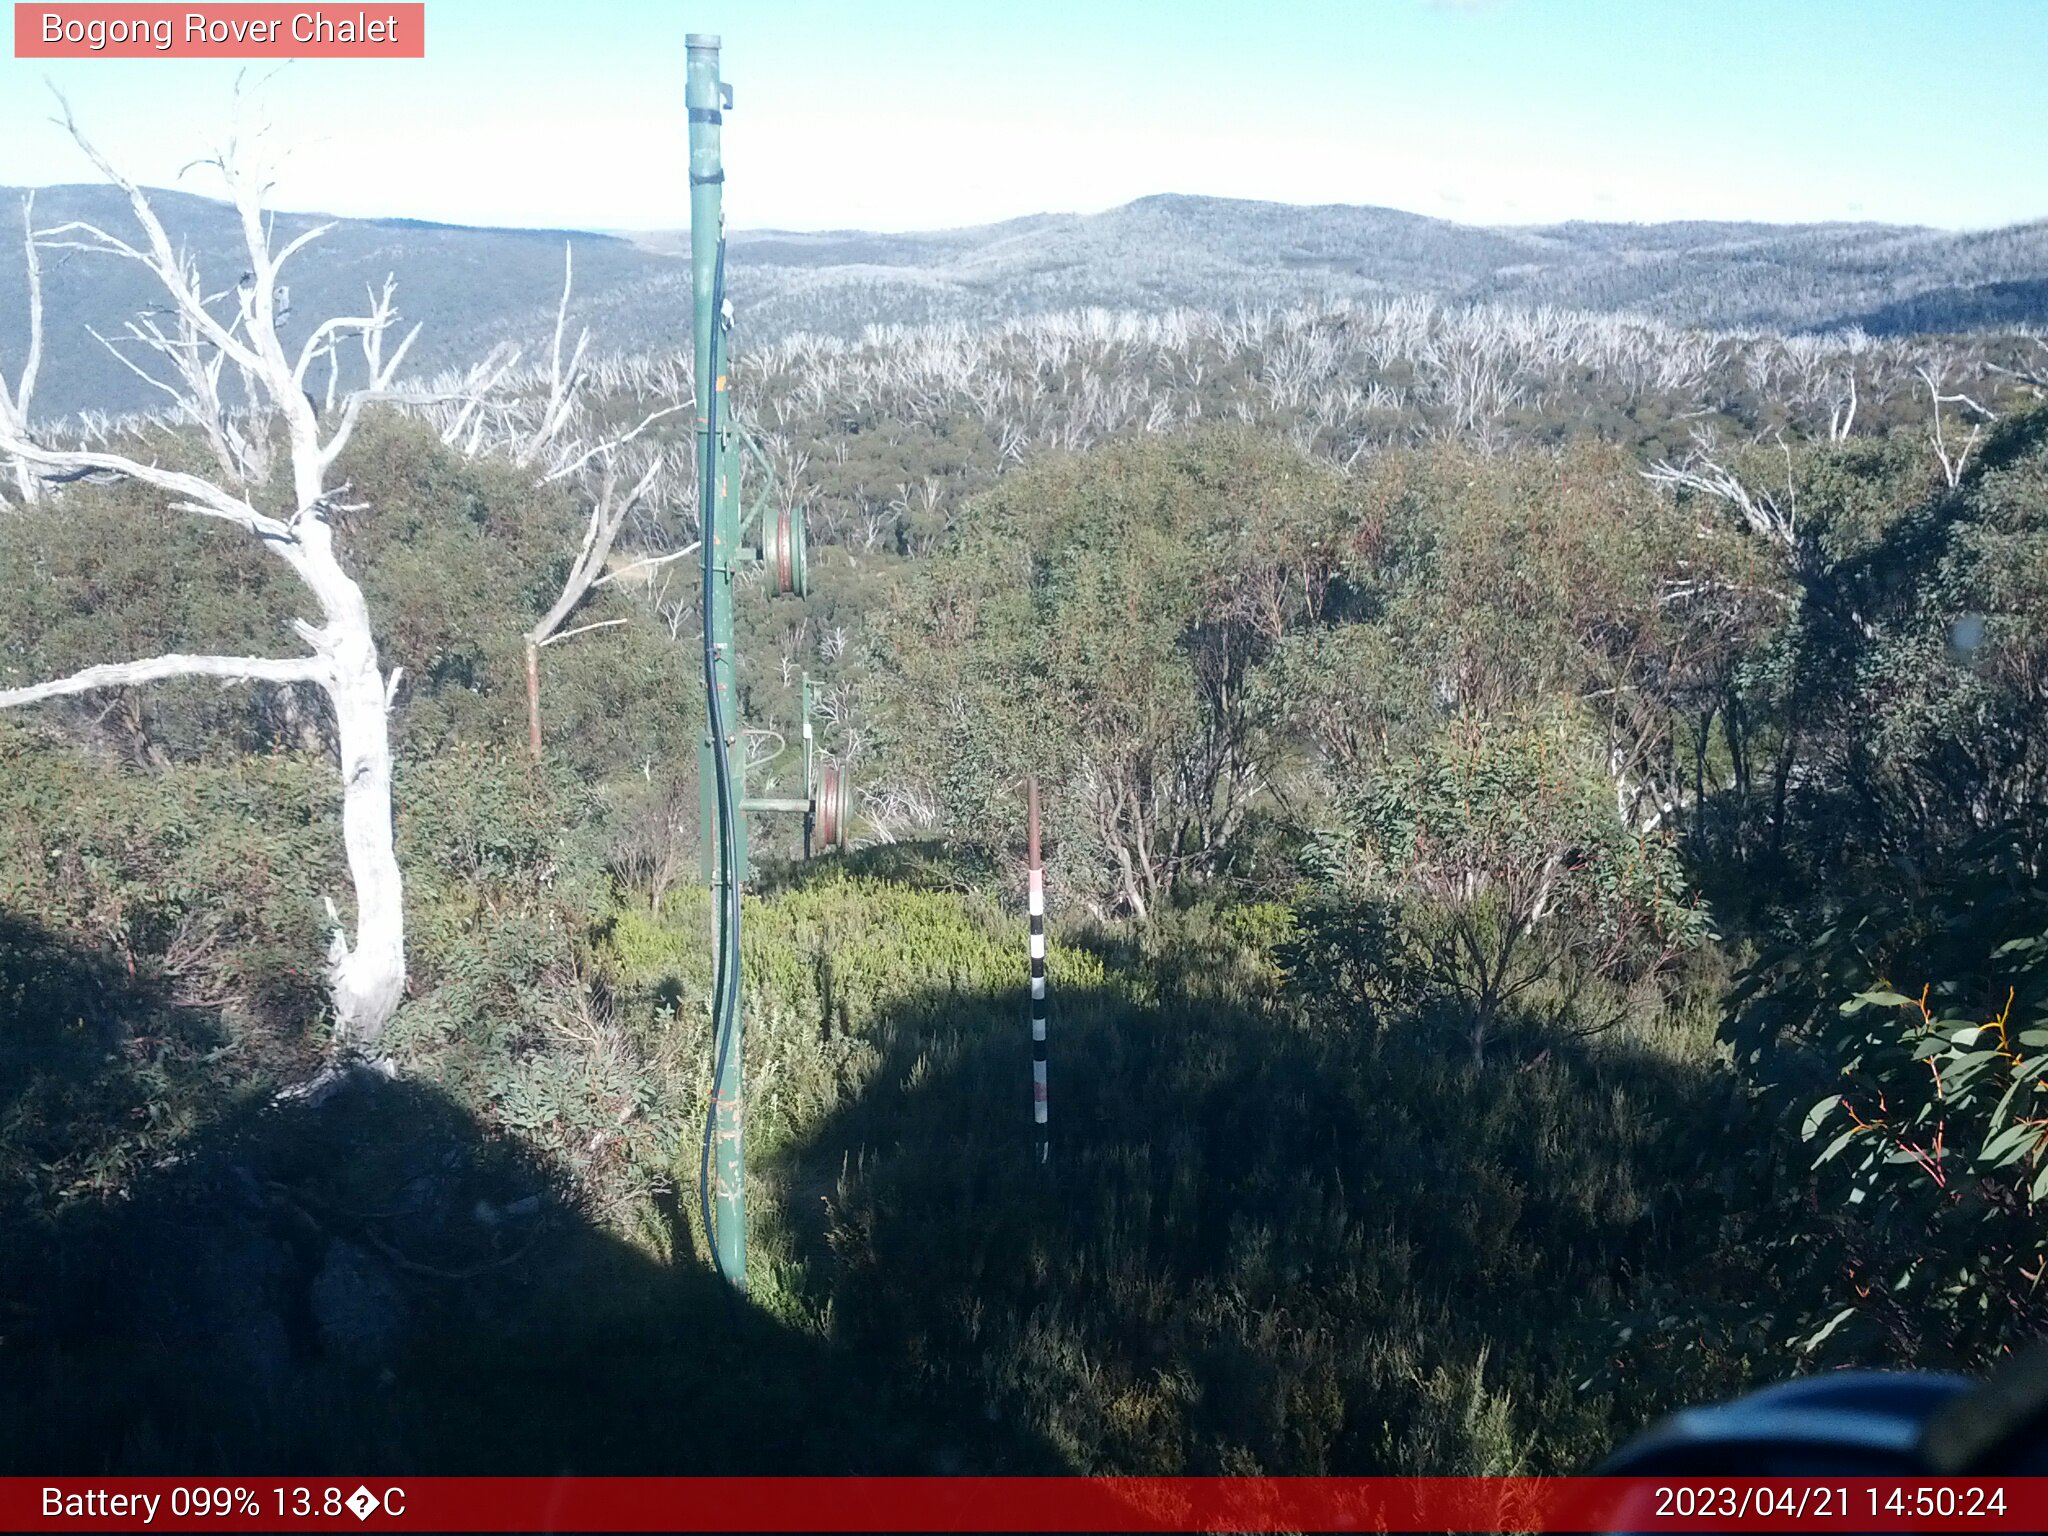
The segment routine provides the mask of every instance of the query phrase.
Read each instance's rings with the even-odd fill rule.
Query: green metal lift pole
[[[719,37],[691,34],[687,39],[687,83],[694,315],[696,419],[700,474],[699,507],[704,554],[707,727],[700,751],[700,774],[717,823],[716,849],[708,868],[715,916],[714,1061],[713,1103],[708,1128],[712,1197],[706,1201],[714,1259],[720,1274],[737,1290],[745,1290],[745,1224],[738,889],[743,869],[743,816],[739,807],[743,777],[735,687],[732,602],[739,529],[730,514],[737,486],[728,486],[728,439],[736,432],[728,407],[723,306],[722,113],[730,98],[719,77]]]

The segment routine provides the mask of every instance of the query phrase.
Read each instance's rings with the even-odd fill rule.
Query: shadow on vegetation
[[[1109,984],[1055,993],[1050,1050],[1050,1165],[1035,1166],[1025,993],[915,993],[885,1010],[875,1037],[883,1058],[869,1085],[777,1170],[794,1191],[813,1307],[856,1358],[896,1361],[907,1386],[1045,1440],[1067,1464],[1102,1473],[1489,1474],[1579,1468],[1674,1402],[1714,1397],[1745,1384],[1746,1365],[1687,1354],[1684,1341],[1622,1331],[1657,1287],[1754,1295],[1759,1279],[1722,1255],[1708,1169],[1726,1165],[1742,1108],[1721,1074],[1621,1043],[1529,1045],[1475,1070],[1461,1041],[1314,1031],[1240,997],[1221,968],[1156,966],[1151,996]]]
[[[35,1191],[11,1179],[0,1209],[0,1471],[45,1474],[367,1471],[504,1474],[1058,1471],[1045,1449],[978,1420],[918,1417],[887,1357],[863,1364],[745,1305],[695,1263],[667,1264],[601,1230],[573,1209],[554,1169],[481,1125],[432,1086],[370,1077],[317,1108],[225,1101],[176,1143],[150,1146],[121,1198],[95,1198],[90,1190]],[[9,1158],[34,1159],[38,1134],[75,1135],[91,1115],[118,1119],[151,1102],[130,1028],[162,1016],[161,1000],[113,965],[10,918],[0,946],[0,1126]]]
[[[818,1320],[816,1332],[731,1300],[703,1269],[627,1243],[577,1211],[558,1172],[424,1083],[369,1081],[316,1108],[220,1100],[177,1141],[149,1146],[118,1200],[75,1190],[0,1204],[0,1452],[12,1472],[807,1473],[834,1472],[1495,1473],[1580,1467],[1672,1401],[1717,1396],[1743,1383],[1727,1361],[1685,1377],[1648,1334],[1629,1345],[1617,1332],[1645,1286],[1734,1287],[1700,1185],[1738,1111],[1718,1077],[1629,1046],[1553,1046],[1471,1068],[1464,1049],[1429,1038],[1309,1029],[1268,1008],[1199,946],[1054,997],[1051,1166],[1034,1163],[1024,991],[932,987],[898,994],[863,1025],[880,1063],[860,1093],[757,1170],[791,1213],[783,1306]],[[0,1105],[10,1157],[53,1103],[123,1116],[152,1101],[124,1021],[159,1017],[161,1002],[97,959],[14,921],[0,937],[10,991]]]
[[[2026,278],[1933,288],[1888,302],[1858,314],[1841,317],[1815,330],[1840,332],[1855,328],[1883,337],[1953,334],[2007,327],[2016,328],[2039,324],[2048,313],[2048,280]]]

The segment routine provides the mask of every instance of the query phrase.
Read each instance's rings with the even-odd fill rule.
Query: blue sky
[[[520,225],[645,229],[686,223],[681,40],[687,31],[721,32],[738,107],[727,119],[728,211],[736,227],[934,229],[1048,210],[1096,211],[1154,191],[1386,205],[1473,222],[1680,218],[1875,219],[1973,228],[2048,216],[2039,147],[2048,141],[2048,0],[1170,0],[429,0],[425,61],[307,61],[286,67],[263,93],[276,142],[290,148],[277,176],[280,206]],[[88,180],[91,172],[48,118],[45,75],[69,95],[83,125],[128,170],[161,185],[223,139],[235,65],[205,60],[21,61],[0,58],[0,185]],[[196,172],[176,184],[212,190]]]

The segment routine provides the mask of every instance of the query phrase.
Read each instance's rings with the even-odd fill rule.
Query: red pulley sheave
[[[821,847],[843,851],[849,846],[852,815],[851,776],[847,770],[837,765],[828,765],[822,770],[814,804],[814,827],[817,840]]]
[[[806,526],[802,512],[784,506],[762,530],[762,557],[769,570],[773,589],[777,595],[807,596],[808,591]]]

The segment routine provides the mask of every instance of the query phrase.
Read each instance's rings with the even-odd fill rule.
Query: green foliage
[[[1803,1245],[1802,1284],[1769,1315],[1804,1348],[1829,1359],[1904,1359],[1979,1365],[2041,1327],[2038,1146],[2028,1073],[2040,1005],[2035,943],[2043,925],[2037,857],[2045,811],[2038,679],[2042,676],[2047,419],[2038,408],[2002,421],[1973,470],[1955,489],[1917,477],[1898,448],[1836,449],[1808,465],[1811,553],[1800,569],[1800,608],[1734,675],[1748,720],[1731,738],[1739,761],[1767,746],[1776,755],[1769,800],[1739,780],[1733,793],[1752,829],[1770,832],[1751,891],[1777,895],[1763,927],[1769,941],[1739,987],[1728,1033],[1740,1066],[1783,1120],[1778,1157],[1814,1173],[1777,1190],[1769,1218],[1780,1243]]]
[[[336,796],[323,766],[285,757],[192,766],[168,777],[130,773],[0,719],[0,1246],[16,1219],[43,1220],[81,1200],[115,1198],[217,1114],[224,1082],[230,1098],[297,1071],[320,1050],[319,893],[337,874]]]
[[[504,464],[465,459],[444,448],[425,425],[373,411],[354,437],[341,467],[362,510],[339,514],[342,544],[365,589],[384,666],[404,673],[395,733],[398,755],[430,753],[457,740],[513,747],[525,741],[523,633],[553,601],[581,534],[583,514],[570,497]],[[16,684],[170,651],[289,655],[303,648],[288,626],[311,602],[284,566],[237,530],[164,507],[161,495],[128,484],[67,490],[62,509],[0,518],[0,586],[20,598],[0,614],[0,681]],[[689,761],[695,735],[690,662],[649,608],[612,587],[596,593],[578,618],[628,621],[545,652],[547,724],[555,754],[589,776]],[[46,705],[50,718],[137,761],[152,764],[275,747],[318,752],[329,732],[315,688],[222,687],[196,680]],[[153,438],[136,449],[174,464],[191,457],[191,444]]]
[[[779,453],[810,453],[824,521],[815,598],[742,605],[747,718],[790,727],[803,670],[828,690],[827,746],[856,766],[874,838],[934,833],[798,871],[765,854],[745,906],[748,1110],[760,1412],[804,1409],[811,1371],[836,1381],[825,1459],[894,1466],[906,1443],[862,1428],[885,1418],[978,1465],[1136,1472],[1569,1470],[1657,1409],[1782,1372],[1788,1359],[1980,1363],[2039,1326],[2048,922],[2040,889],[2048,416],[2012,411],[1956,487],[1934,477],[1917,437],[1732,452],[1734,471],[1799,511],[1791,543],[1760,539],[1710,499],[1660,497],[1619,450],[1389,450],[1342,473],[1266,431],[1149,432],[1021,465],[986,422],[896,412],[879,392],[837,425],[798,411]],[[324,896],[344,891],[325,723],[309,690],[169,688],[57,706],[0,727],[0,1242],[47,1260],[199,1162],[236,1254],[262,1221],[442,1288],[390,1400],[426,1445],[437,1415],[541,1423],[556,1398],[597,1420],[704,1385],[707,1322],[669,1320],[703,1247],[691,1205],[708,1074],[709,910],[696,875],[696,679],[685,605],[617,583],[578,617],[626,621],[544,653],[545,760],[526,761],[521,634],[557,591],[583,512],[509,467],[460,459],[414,422],[374,417],[350,447],[348,537],[399,692],[396,800],[410,939],[408,996],[385,1036],[421,1119],[345,1156],[325,1131],[271,1150],[253,1197],[232,1171],[272,1133],[253,1107],[317,1059]],[[48,510],[0,519],[0,676],[10,681],[176,646],[274,653],[303,600],[241,541],[129,490],[76,486]],[[1031,1165],[1018,779],[1044,787],[1051,868],[1054,1168]],[[364,1447],[375,1392],[315,1371],[284,1421],[305,1445]],[[142,1453],[177,1440],[180,1349],[167,1343],[146,1383],[112,1392]],[[1190,388],[1288,412],[1266,359],[1239,348]],[[108,1378],[49,1343],[44,1383],[81,1425]],[[1636,441],[1680,432],[1667,400],[1590,430]],[[522,1248],[501,1212],[539,1188],[550,1216]],[[1724,1049],[1713,1041],[1729,972],[1751,955]],[[1092,377],[1082,358],[1047,364],[1048,390],[1078,393]],[[433,1369],[458,1371],[482,1409],[424,1384]],[[221,1443],[273,1452],[286,1441],[247,1426]],[[754,784],[787,791],[790,753]],[[577,1455],[625,1457],[592,1430]]]
[[[1811,450],[1793,462],[1801,536],[1781,621],[1754,629],[1738,646],[1723,674],[1721,724],[1730,756],[1728,791],[1716,818],[1747,829],[1747,855],[1765,854],[1808,879],[1830,884],[1845,846],[1875,863],[1899,857],[1932,864],[2000,821],[2040,825],[2044,743],[2035,724],[2048,621],[2048,502],[2042,496],[2048,415],[2039,405],[2002,420],[1970,474],[1953,491],[1929,472],[1929,457],[1908,438]]]
[[[1628,827],[1614,812],[1612,787],[1593,765],[1582,729],[1570,719],[1509,724],[1467,720],[1451,721],[1441,735],[1365,782],[1346,806],[1355,844],[1355,887],[1366,902],[1401,903],[1403,939],[1388,945],[1377,988],[1397,992],[1419,976],[1425,997],[1436,991],[1463,1017],[1475,1057],[1483,1055],[1487,1035],[1504,1014],[1519,1012],[1566,1031],[1608,1028],[1587,989],[1628,985],[1651,978],[1706,931],[1699,909],[1688,898],[1671,837]]]
[[[580,509],[517,470],[448,453],[422,425],[374,412],[353,440],[345,467],[354,490],[339,531],[364,580],[385,666],[404,675],[395,713],[397,832],[407,887],[410,989],[389,1046],[408,1067],[437,1074],[486,1120],[517,1124],[559,1154],[572,1177],[591,1172],[593,1123],[651,1095],[632,1075],[636,1058],[585,1017],[603,1007],[583,981],[588,927],[610,901],[609,842],[620,811],[684,775],[694,741],[688,663],[646,606],[607,590],[591,608],[633,621],[548,651],[550,758],[544,767],[526,765],[522,632],[552,599],[581,528]],[[225,1020],[235,1052],[214,1052],[206,1070],[228,1084],[303,1073],[322,1036],[323,897],[347,907],[327,720],[315,689],[199,685],[124,691],[46,708],[43,717],[154,772],[127,776],[72,751],[8,733],[0,835],[14,838],[0,909],[25,912],[162,980],[171,1003]],[[140,490],[85,486],[65,494],[62,516],[33,512],[0,520],[0,568],[18,577],[25,605],[0,617],[9,669],[22,679],[174,648],[277,654],[297,648],[285,622],[307,603],[276,560],[219,524],[166,510]]]
[[[534,486],[530,476],[505,463],[464,459],[443,448],[425,425],[385,416],[364,423],[344,464],[355,499],[370,509],[346,529],[350,556],[360,569],[386,667],[403,667],[409,680],[396,746],[401,756],[430,753],[458,740],[513,749],[526,741],[523,634],[554,602],[582,536],[585,514],[564,490]],[[543,718],[551,755],[589,777],[692,763],[698,712],[690,661],[647,605],[607,586],[578,610],[577,622],[628,621],[551,647],[542,654]]]
[[[1264,753],[1247,695],[1247,677],[1301,608],[1316,605],[1329,581],[1341,519],[1338,478],[1305,457],[1250,434],[1217,432],[1180,438],[1133,440],[1010,476],[971,507],[953,544],[932,559],[890,610],[877,689],[888,724],[889,767],[930,789],[953,836],[985,842],[1024,773],[1070,787],[1050,809],[1055,865],[1063,882],[1098,906],[1142,913],[1182,879],[1213,872],[1245,819]]]
[[[158,493],[122,484],[77,486],[65,496],[62,513],[0,516],[0,589],[9,595],[0,617],[0,685],[17,686],[112,662],[174,651],[288,655],[299,646],[286,627],[290,616],[303,611],[294,577],[244,535],[216,521],[167,509]],[[253,702],[251,691],[195,680],[107,698],[66,700],[45,708],[70,728],[137,762],[155,764],[212,751],[217,755],[273,744],[302,746],[282,707],[284,692]],[[189,445],[165,436],[142,445],[142,451],[160,453],[167,466],[203,472]]]
[[[1740,1036],[1779,1104],[1810,1102],[1799,1122],[1826,1215],[1819,1226],[1845,1287],[1808,1297],[1800,1347],[1852,1358],[1878,1351],[1978,1366],[2048,1324],[2038,1280],[2048,1240],[2048,975],[2048,897],[2027,853],[2008,834],[1981,840],[1933,880],[1903,871],[1839,906],[1823,930],[1767,953],[1744,980]]]
[[[1343,998],[1378,1027],[1405,1017],[1461,1033],[1477,1057],[1504,1018],[1566,1036],[1600,1030],[1643,1001],[1632,994],[1706,934],[1658,794],[1674,738],[1668,717],[1694,638],[1657,600],[1659,582],[1677,568],[1682,528],[1628,487],[1612,457],[1587,449],[1553,459],[1500,463],[1448,453],[1383,462],[1355,490],[1361,506],[1337,596],[1319,617],[1288,632],[1254,682],[1264,712],[1296,743],[1325,808],[1304,857],[1316,888],[1289,963],[1316,1007]]]
[[[341,892],[337,791],[325,766],[297,756],[255,757],[224,765],[195,765],[167,775],[132,775],[9,721],[0,721],[0,908],[80,939],[128,966],[153,965],[175,984],[177,997],[201,1007],[232,1003],[288,1037],[307,1026],[318,1012],[321,896]]]
[[[1677,1128],[1717,1091],[1640,1038],[1599,1057],[1563,1050],[1540,1062],[1475,1068],[1423,1038],[1303,1029],[1275,991],[1274,953],[1295,926],[1277,911],[1244,919],[1191,907],[1162,918],[1141,950],[1125,950],[1082,927],[1053,947],[1053,1170],[1040,1174],[1028,1160],[1027,1062],[1018,989],[965,997],[912,962],[892,968],[900,999],[882,1011],[884,1048],[830,1117],[789,1149],[781,1178],[825,1205],[824,1257],[801,1271],[808,1311],[857,1354],[890,1350],[926,1400],[961,1400],[993,1422],[1030,1428],[1072,1465],[1122,1472],[1496,1471],[1574,1466],[1605,1438],[1607,1413],[1633,1414],[1612,1396],[1558,1389],[1595,1372],[1607,1345],[1598,1322],[1619,1307],[1615,1263],[1684,1267],[1703,1285],[1714,1268],[1709,1253],[1671,1254],[1689,1228],[1651,1220],[1695,1150]],[[1059,959],[1075,945],[1099,948],[1111,962],[1101,984],[1061,984]],[[1743,1369],[1726,1359],[1702,1366],[1688,1390],[1711,1390]],[[1658,1387],[1628,1378],[1623,1401]]]

